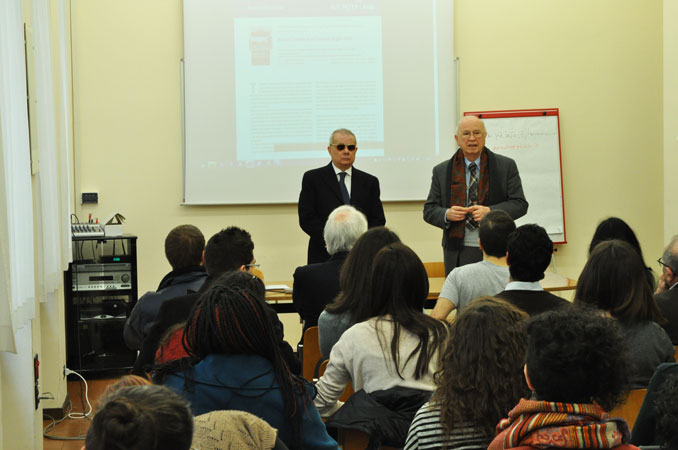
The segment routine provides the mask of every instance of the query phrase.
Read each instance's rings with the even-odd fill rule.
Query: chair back
[[[355,429],[339,429],[339,436],[338,440],[343,450],[363,450],[368,447],[370,435]],[[395,447],[385,446],[381,446],[381,450],[396,450]]]
[[[252,267],[250,270],[252,274],[256,276],[258,278],[263,282],[264,282],[264,277],[263,272],[259,269],[255,267]]]
[[[343,394],[339,399],[339,401],[346,402],[350,396],[354,394],[354,390],[350,381],[346,386]],[[318,372],[318,377],[321,377],[324,373],[329,362],[329,360],[324,360],[320,366]]]
[[[446,277],[444,262],[425,262],[424,265],[428,278],[442,278]]]
[[[303,337],[302,366],[302,377],[308,381],[312,382],[314,378],[314,373],[315,369],[322,357],[319,346],[318,333],[318,326],[310,327],[305,331]]]
[[[629,429],[633,429],[637,417],[647,391],[646,389],[636,389],[630,391],[626,400],[622,405],[618,406],[609,412],[610,417],[621,417],[628,423]]]

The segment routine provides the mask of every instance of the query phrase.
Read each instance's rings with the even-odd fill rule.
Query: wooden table
[[[539,282],[545,290],[553,292],[558,291],[575,290],[577,281],[552,272],[545,272],[545,278]],[[296,311],[292,303],[292,294],[283,292],[266,290],[266,301],[279,313],[288,313]],[[429,278],[429,293],[427,297],[426,308],[432,308],[439,295],[445,280],[443,276],[442,277]],[[286,285],[292,288],[293,281],[275,281],[266,283],[267,285]]]

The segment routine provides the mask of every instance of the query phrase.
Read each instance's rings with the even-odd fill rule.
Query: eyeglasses
[[[352,144],[348,145],[346,145],[342,143],[343,144],[331,144],[331,146],[334,146],[338,149],[336,150],[342,151],[346,148],[348,148],[349,151],[354,151],[357,147],[357,146]]]
[[[462,138],[467,139],[468,139],[472,136],[475,138],[479,138],[483,136],[485,132],[480,130],[476,130],[470,131],[471,130],[466,130],[461,133]]]
[[[246,264],[243,266],[247,269],[252,268],[256,268],[260,267],[260,264],[256,263],[258,264]]]
[[[663,270],[663,267],[672,268],[667,264],[666,264],[663,262],[661,257],[657,259],[657,263],[659,263],[661,269],[662,268]]]

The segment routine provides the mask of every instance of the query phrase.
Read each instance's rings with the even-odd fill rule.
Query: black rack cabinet
[[[125,322],[138,298],[136,236],[124,235],[115,237],[73,237],[73,261],[65,275],[65,308],[67,355],[67,364],[70,369],[78,371],[102,371],[131,368],[135,360],[136,352],[127,348],[123,339],[123,330]]]

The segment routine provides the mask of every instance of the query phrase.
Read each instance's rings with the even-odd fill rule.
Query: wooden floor
[[[82,436],[82,439],[76,440],[56,440],[44,438],[43,443],[44,450],[80,450],[84,445],[84,437],[91,422],[86,419],[67,419],[57,425],[55,429],[48,434],[55,436],[73,437]],[[108,385],[116,381],[119,378],[109,378],[93,379],[87,380],[88,386],[88,398],[93,407],[96,411],[96,403]],[[82,381],[78,378],[76,382],[69,379],[67,386],[69,397],[73,405],[73,412],[83,412],[83,408],[81,399],[81,395],[84,396],[84,387]],[[51,423],[50,419],[43,422],[43,428]],[[75,378],[72,374],[71,378]]]

